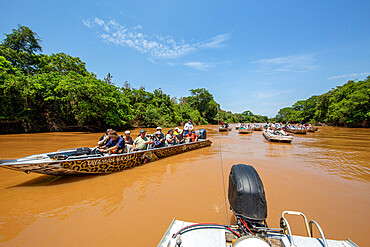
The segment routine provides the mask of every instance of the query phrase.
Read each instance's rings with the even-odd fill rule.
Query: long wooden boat
[[[290,135],[286,135],[279,133],[281,134],[274,134],[270,131],[268,130],[264,130],[263,133],[263,135],[266,139],[267,140],[271,142],[281,142],[288,143],[292,142],[293,138],[294,137]]]
[[[229,128],[222,127],[219,127],[219,132],[224,132],[231,131],[231,130],[230,126]]]
[[[253,129],[249,128],[250,129],[240,129],[237,131],[241,134],[249,134],[253,132]]]
[[[315,130],[312,126],[311,128],[308,128],[307,131],[310,132],[315,132]]]
[[[288,128],[287,131],[288,132],[296,134],[307,134],[308,130],[306,129],[300,129],[292,128]]]
[[[185,152],[201,148],[210,146],[212,142],[209,140],[200,140],[195,142],[160,148],[144,150],[121,154],[94,154],[76,155],[76,149],[68,149],[55,152],[33,155],[18,159],[10,160],[0,160],[0,167],[21,171],[28,173],[32,172],[49,175],[82,175],[105,174],[120,171],[166,157]]]

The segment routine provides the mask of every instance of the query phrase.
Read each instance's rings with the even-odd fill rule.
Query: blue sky
[[[109,72],[113,77],[113,82],[120,87],[126,80],[134,87],[144,86],[149,91],[159,88],[172,96],[180,97],[189,95],[188,89],[206,87],[221,105],[222,109],[238,112],[249,110],[257,114],[274,116],[280,108],[291,105],[298,100],[305,99],[313,95],[321,94],[352,79],[363,79],[370,74],[370,1],[351,0],[303,1],[241,1],[166,1],[3,1],[0,19],[0,33],[8,33],[19,24],[28,26],[39,35],[43,42],[43,52],[47,54],[62,52],[79,57],[87,64],[87,69],[102,78]]]

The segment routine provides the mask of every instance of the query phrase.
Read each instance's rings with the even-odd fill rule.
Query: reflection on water
[[[368,208],[370,201],[369,193],[370,171],[369,161],[370,133],[369,129],[354,129],[323,127],[315,133],[295,136],[292,144],[272,143],[265,140],[261,132],[256,131],[252,134],[240,135],[235,131],[219,133],[216,126],[206,126],[208,135],[213,142],[212,146],[167,158],[118,173],[102,176],[64,177],[27,174],[4,169],[0,170],[0,246],[49,246],[51,243],[56,246],[79,246],[84,245],[101,246],[152,246],[157,244],[171,221],[174,217],[189,221],[226,223],[225,206],[230,207],[224,202],[220,163],[220,144],[221,146],[225,179],[227,179],[230,168],[234,163],[249,163],[255,166],[264,182],[268,204],[268,220],[270,225],[277,227],[281,211],[290,209],[303,211],[311,218],[318,220],[325,230],[327,237],[336,238],[351,238],[361,245],[368,243],[367,223],[370,219]],[[101,134],[93,133],[45,133],[39,134],[5,135],[0,136],[1,145],[0,158],[14,158],[72,147],[94,146]],[[297,225],[297,233],[305,233]],[[140,130],[134,130],[132,135],[136,136]],[[156,131],[149,128],[148,133]]]

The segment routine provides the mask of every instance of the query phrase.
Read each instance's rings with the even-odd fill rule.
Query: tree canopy
[[[111,127],[119,129],[137,126],[148,127],[182,125],[190,118],[195,124],[208,124],[217,123],[218,119],[231,122],[243,120],[248,121],[255,120],[250,118],[245,118],[233,113],[220,110],[220,114],[218,115],[219,104],[215,100],[212,94],[206,88],[190,89],[190,95],[179,99],[171,97],[160,89],[149,92],[143,87],[138,89],[134,88],[126,81],[123,87],[116,87],[112,81],[113,77],[109,72],[104,80],[100,80],[86,69],[86,64],[79,58],[64,53],[42,54],[41,40],[29,27],[19,26],[10,34],[5,34],[5,38],[0,45],[0,132],[57,131],[79,128],[85,128],[99,130]]]
[[[359,81],[349,81],[343,85],[329,91],[328,92],[318,96],[313,96],[306,100],[302,100],[295,103],[292,107],[281,108],[275,118],[275,121],[284,122],[316,123],[324,123],[343,126],[369,126],[370,118],[370,75],[365,80]]]

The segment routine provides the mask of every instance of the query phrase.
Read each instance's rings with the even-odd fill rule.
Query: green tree
[[[22,69],[26,73],[30,74],[34,74],[38,70],[39,58],[37,53],[42,51],[41,42],[36,33],[29,28],[25,26],[20,26],[19,24],[18,29],[13,29],[11,34],[5,34],[6,38],[4,39],[0,45],[0,56],[4,56],[15,67]]]

